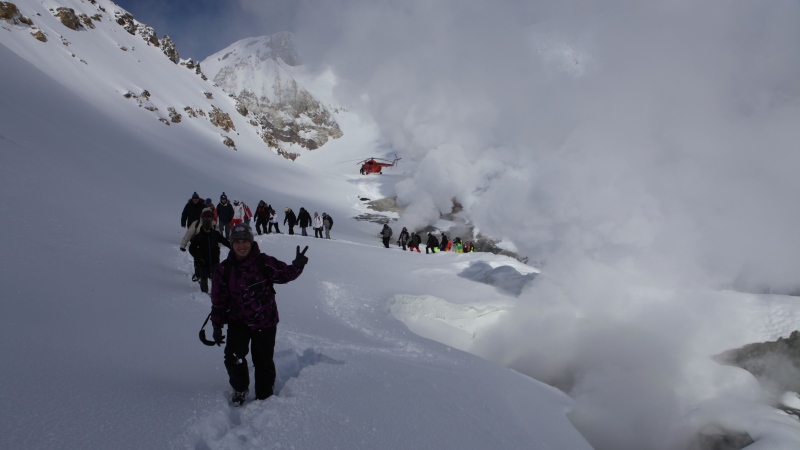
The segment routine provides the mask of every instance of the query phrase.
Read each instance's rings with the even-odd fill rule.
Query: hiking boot
[[[233,406],[242,406],[244,403],[249,390],[246,390],[242,391],[235,391],[232,397],[232,402]]]
[[[197,275],[196,274],[192,276],[192,281],[195,282],[199,281],[199,279]]]

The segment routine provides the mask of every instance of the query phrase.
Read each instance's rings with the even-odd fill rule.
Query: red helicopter
[[[358,162],[361,166],[360,173],[363,175],[374,173],[382,174],[382,169],[385,167],[394,167],[401,158],[396,157],[392,160],[385,159],[379,158],[369,158]]]

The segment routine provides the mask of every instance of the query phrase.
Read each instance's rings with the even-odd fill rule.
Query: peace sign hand
[[[299,268],[303,268],[308,262],[308,257],[305,256],[306,251],[308,250],[308,246],[305,247],[301,253],[300,248],[298,244],[296,251],[296,257],[293,262],[293,265]]]

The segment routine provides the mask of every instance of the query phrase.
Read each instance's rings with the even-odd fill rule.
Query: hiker
[[[406,245],[409,240],[409,234],[406,227],[403,227],[397,242],[398,246],[402,246],[402,247],[405,252],[406,248]]]
[[[303,207],[301,207],[297,216],[298,222],[299,227],[300,225],[302,236],[308,236],[306,230],[307,227],[312,225],[312,219],[310,215],[307,210]]]
[[[205,208],[210,208],[214,215],[214,219],[213,217],[215,223],[218,222],[218,218],[216,208],[211,198],[206,198],[205,201]]]
[[[277,234],[281,234],[280,230],[279,229],[279,225],[276,211],[270,206],[268,209],[269,216],[269,220],[268,233],[272,231],[273,226]]]
[[[428,254],[430,249],[431,254],[432,253],[437,253],[439,250],[439,243],[437,239],[433,234],[429,232],[428,235],[428,239],[426,243],[426,254]]]
[[[205,207],[204,203],[201,202],[198,194],[195,191],[184,207],[181,216],[181,227],[184,228],[199,224],[200,217],[202,212]],[[192,235],[188,228],[180,246],[180,251],[186,251],[185,242],[188,242]]]
[[[285,210],[285,214],[284,225],[287,225],[287,221],[288,223],[289,235],[294,235],[294,231],[293,229],[297,222],[297,218],[295,214],[292,209],[287,207]]]
[[[262,252],[247,225],[236,225],[231,233],[232,249],[226,259],[217,268],[213,276],[211,321],[213,325],[213,340],[218,345],[225,343],[224,362],[229,378],[229,382],[234,391],[232,401],[234,406],[242,406],[249,391],[250,382],[247,355],[251,350],[254,369],[255,398],[260,401],[272,396],[276,373],[273,358],[277,326],[279,319],[273,284],[285,284],[298,278],[308,262],[307,247],[301,252],[298,245],[295,258],[290,265]],[[223,335],[223,327],[227,323],[227,344]]]
[[[441,243],[440,246],[440,250],[445,252],[450,251],[451,247],[451,243],[445,233],[442,233]]]
[[[234,216],[234,211],[233,207],[229,202],[226,194],[224,191],[220,197],[220,201],[217,206],[218,222],[220,232],[228,239],[230,234],[231,226],[231,222]]]
[[[454,241],[455,248],[455,252],[458,253],[463,253],[463,243],[460,237],[456,237]]]
[[[383,243],[385,247],[386,248],[390,248],[389,244],[391,236],[392,236],[392,230],[389,226],[388,224],[384,224],[381,233]]]
[[[202,224],[205,219],[211,220],[212,229],[218,230],[218,226],[214,218],[214,214],[211,208],[205,207],[201,214],[200,219],[188,226],[187,231],[181,243],[181,249],[185,249],[193,237],[199,233],[202,227]],[[197,275],[193,276],[193,281],[197,281]]]
[[[421,237],[416,232],[412,232],[411,235],[409,242],[409,251],[416,249],[418,253],[421,253],[420,248],[419,249],[421,242]]]
[[[249,206],[243,201],[241,201],[241,203],[244,209],[245,215],[244,220],[243,218],[243,223],[249,226],[253,216],[252,212]]]
[[[231,224],[232,227],[242,223],[249,222],[248,209],[244,203],[238,199],[233,199],[233,205],[234,215]]]
[[[331,239],[330,236],[330,230],[332,229],[333,221],[331,217],[327,213],[323,212],[322,218],[324,230],[325,230],[325,238],[327,239]]]
[[[258,235],[264,234],[268,233],[267,225],[268,221],[268,206],[264,200],[260,200],[257,206],[255,216],[254,214],[255,223],[255,227]]]
[[[191,240],[189,251],[194,258],[195,274],[192,281],[199,281],[201,292],[208,293],[208,279],[211,277],[220,261],[220,244],[225,246],[231,248],[229,241],[213,226],[213,220],[211,210],[207,208],[203,214],[202,225],[199,231]]]
[[[314,213],[313,223],[313,227],[315,234],[315,238],[322,238],[322,234],[323,222],[322,218],[319,216],[317,212]]]

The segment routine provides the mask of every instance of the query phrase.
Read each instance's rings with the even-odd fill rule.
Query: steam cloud
[[[371,115],[394,150],[414,165],[414,178],[397,185],[398,201],[408,206],[402,220],[411,227],[432,223],[457,200],[484,234],[511,239],[522,253],[547,263],[542,277],[520,297],[520,310],[500,329],[480,338],[474,351],[565,388],[578,400],[575,420],[597,448],[673,449],[689,446],[693,432],[725,415],[721,397],[752,401],[756,388],[747,376],[703,362],[710,352],[723,350],[734,325],[698,323],[695,308],[717,308],[721,301],[706,287],[797,289],[800,270],[800,175],[800,51],[800,4],[794,1],[653,1],[563,2],[426,0],[388,1],[325,0],[300,2],[296,31],[306,60],[333,68],[339,79],[338,94]],[[703,409],[708,419],[693,422],[686,410]],[[710,315],[726,322],[731,318],[722,312]]]

